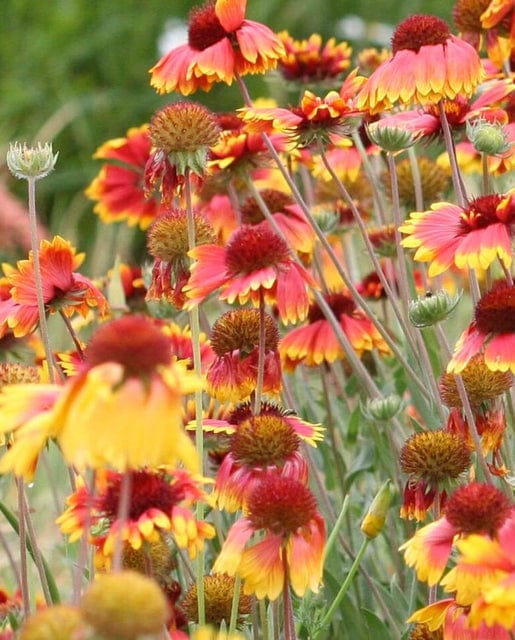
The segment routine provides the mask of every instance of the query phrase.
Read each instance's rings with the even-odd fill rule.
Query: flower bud
[[[426,296],[410,302],[408,313],[409,318],[412,324],[418,328],[424,328],[435,324],[445,319],[454,311],[462,296],[462,292],[460,292],[453,297],[446,290],[441,290],[435,294],[427,293]]]
[[[19,633],[19,640],[72,640],[82,635],[79,630],[84,629],[85,625],[78,608],[67,605],[56,605],[38,611],[24,622]]]
[[[507,132],[504,126],[499,122],[490,122],[481,118],[472,123],[467,121],[466,126],[467,136],[477,152],[494,156],[506,154],[510,149],[512,144],[509,140]]]
[[[402,409],[403,403],[401,397],[396,394],[391,394],[384,397],[380,397],[368,400],[363,412],[366,417],[378,421],[386,421],[392,418]]]
[[[28,178],[40,179],[46,177],[54,168],[59,153],[53,154],[51,143],[40,144],[39,142],[36,147],[30,147],[25,143],[22,145],[17,142],[9,145],[9,149],[6,156],[6,162],[11,173],[16,177],[20,179],[30,179]]]
[[[147,634],[157,634],[161,632],[168,618],[169,611],[167,602],[163,592],[154,580],[133,571],[122,571],[114,573],[98,575],[83,596],[79,605],[84,618],[98,634],[120,640],[135,640],[140,636]]]
[[[397,153],[407,149],[415,144],[416,140],[415,134],[407,129],[396,126],[385,125],[378,121],[370,124],[367,128],[367,134],[371,141],[380,147],[385,151],[391,153]]]
[[[361,524],[361,530],[364,535],[371,539],[377,537],[382,530],[384,526],[392,498],[389,479],[382,486],[374,498],[370,506],[366,515]]]

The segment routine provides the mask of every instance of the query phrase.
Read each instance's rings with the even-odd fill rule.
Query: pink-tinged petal
[[[220,295],[220,299],[225,300],[231,305],[238,299],[241,304],[245,304],[252,297],[252,292],[257,292],[260,288],[268,290],[272,288],[276,282],[277,276],[276,269],[271,266],[259,269],[248,274],[236,275],[232,281],[230,279]]]
[[[224,283],[227,278],[225,263],[225,249],[217,245],[202,245],[190,251],[190,256],[197,261],[191,266],[191,275],[187,284],[183,289],[190,301],[185,304],[188,308],[200,302]]]
[[[225,30],[230,33],[236,31],[241,25],[245,18],[246,4],[246,0],[216,0],[215,9],[216,16]]]
[[[198,83],[191,79],[190,68],[195,59],[195,51],[187,43],[173,49],[162,57],[150,70],[151,76],[150,84],[160,93],[169,93],[177,90],[185,95],[195,92]]]
[[[482,269],[486,269],[499,258],[502,260],[506,267],[510,267],[512,260],[512,247],[511,238],[506,225],[502,223],[494,223],[484,228],[471,231],[462,237],[456,250],[455,263],[458,268],[470,267],[476,270]]]
[[[515,334],[500,334],[493,337],[487,343],[484,352],[484,356],[485,362],[488,368],[493,371],[500,371],[504,372],[510,370],[515,374]]]
[[[191,72],[195,77],[206,76],[215,78],[228,84],[231,84],[234,77],[234,51],[231,43],[228,38],[224,38],[215,44],[196,54],[194,62],[191,67]]]
[[[294,324],[299,320],[305,320],[309,307],[309,299],[307,291],[307,285],[317,286],[312,277],[308,275],[304,268],[292,262],[287,268],[281,270],[281,274],[277,281],[277,306],[281,320],[285,323],[290,323]]]
[[[310,444],[314,446],[316,445],[316,441],[323,440],[325,428],[320,424],[311,424],[304,421],[296,416],[286,416],[285,420],[291,427],[299,437],[306,441]]]
[[[264,539],[249,549],[244,551],[238,573],[244,581],[243,589],[245,594],[255,594],[258,599],[268,598],[273,601],[282,593],[284,585],[284,571],[282,557],[282,547],[283,541],[281,536],[268,534]]]
[[[481,351],[485,343],[487,336],[479,331],[473,322],[461,335],[457,341],[453,355],[447,367],[447,373],[460,373],[467,365],[469,361],[473,356]]]
[[[278,37],[270,28],[263,24],[246,19],[236,33],[239,48],[238,65],[239,72],[262,72],[268,69],[275,67],[276,62],[284,52],[284,47],[281,41]]]
[[[233,577],[238,571],[244,548],[254,532],[254,530],[249,520],[245,518],[240,518],[231,528],[223,545],[220,553],[213,566],[213,572],[218,573],[226,573]]]
[[[407,621],[409,623],[415,622],[427,625],[430,631],[434,631],[443,626],[447,613],[450,609],[455,610],[456,606],[455,602],[453,598],[448,598],[434,603],[421,609],[420,609],[410,616]]]
[[[427,582],[430,587],[437,584],[445,570],[452,548],[453,540],[458,531],[444,517],[437,521],[423,527],[417,531],[413,537],[401,546],[399,550],[404,551],[405,562],[408,566],[414,568],[419,580]]]

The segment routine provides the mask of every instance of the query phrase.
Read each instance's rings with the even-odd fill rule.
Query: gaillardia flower
[[[248,497],[246,516],[237,521],[231,528],[213,568],[217,572],[239,575],[244,580],[243,589],[245,594],[255,594],[257,598],[275,600],[284,589],[286,579],[297,595],[303,596],[308,588],[317,593],[322,575],[325,538],[325,524],[318,510],[314,496],[304,483],[298,480],[280,475],[266,475]],[[264,532],[260,541],[247,548],[247,544],[255,532]]]
[[[419,529],[414,536],[399,548],[404,552],[406,564],[416,570],[418,579],[432,586],[438,583],[442,576],[450,556],[456,536],[461,537],[475,533],[494,537],[512,512],[512,506],[508,497],[501,491],[492,485],[473,482],[457,489],[449,498],[445,506],[444,517]]]
[[[108,141],[98,148],[93,158],[111,161],[103,166],[99,173],[85,190],[85,194],[96,203],[93,210],[104,223],[111,223],[125,220],[131,226],[139,225],[141,229],[146,229],[159,212],[161,208],[159,200],[145,197],[145,168],[149,159],[152,145],[148,132],[148,124],[140,127],[135,127],[128,130],[126,136]]]
[[[206,623],[212,624],[218,627],[224,622],[229,625],[231,617],[232,603],[234,594],[235,578],[227,575],[219,573],[204,576],[203,583],[204,591]],[[198,622],[198,589],[196,583],[192,583],[180,603],[180,607],[186,614],[188,621]],[[238,605],[238,626],[242,625],[246,616],[251,612],[252,599],[249,595],[240,594]]]
[[[229,434],[229,449],[219,468],[215,482],[214,494],[219,507],[232,512],[244,507],[250,494],[265,475],[280,475],[295,479],[306,484],[308,477],[308,470],[306,461],[300,450],[302,439],[313,446],[322,438],[322,427],[302,421],[299,417],[290,415],[274,404],[266,402],[261,405],[260,413],[254,415],[249,404],[238,405],[228,419],[227,430]],[[223,425],[218,421],[216,426],[220,430]]]
[[[249,302],[259,306],[261,298],[266,304],[275,304],[282,322],[294,323],[305,318],[308,310],[308,286],[316,286],[315,282],[305,269],[292,258],[285,242],[270,229],[264,222],[257,225],[243,225],[231,235],[226,247],[209,244],[196,247],[189,254],[196,260],[191,267],[191,276],[189,282],[183,289],[189,299],[185,306],[192,306],[199,303],[210,294],[220,288],[219,298],[231,304],[237,301],[242,304]]]
[[[201,487],[200,481],[184,470],[163,467],[157,470],[131,471],[130,504],[127,520],[121,521],[118,516],[123,474],[109,470],[97,470],[93,493],[83,482],[67,500],[67,509],[57,520],[62,532],[68,534],[71,543],[86,533],[90,542],[96,548],[98,565],[103,566],[109,565],[116,543],[120,536],[126,548],[130,560],[130,549],[147,551],[150,561],[152,557],[151,545],[170,535],[179,547],[187,549],[191,558],[195,557],[198,550],[202,548],[204,539],[213,537],[215,532],[210,524],[195,519],[191,506],[197,501],[207,501],[207,496]]]
[[[238,402],[245,399],[254,392],[257,384],[259,355],[260,313],[258,309],[238,309],[224,313],[214,324],[211,333],[211,346],[216,356],[210,365],[206,374],[207,392],[221,402]],[[265,314],[264,319],[265,329],[263,385],[261,390],[265,393],[278,394],[282,388],[281,366],[278,349],[279,333],[274,319],[269,314]]]
[[[293,38],[286,30],[278,34],[285,48],[285,55],[281,56],[278,63],[278,70],[284,79],[308,84],[336,82],[350,65],[352,50],[347,42],[336,43],[335,38],[331,38],[324,43],[320,34],[312,34],[309,38],[300,41]]]
[[[407,236],[402,241],[403,247],[416,249],[414,259],[424,262],[431,262],[428,273],[430,277],[438,275],[451,267],[481,269],[486,269],[496,260],[500,259],[506,268],[510,267],[513,257],[512,241],[515,218],[515,190],[504,195],[494,194],[476,197],[464,208],[448,202],[434,203],[428,211],[411,213],[410,218],[398,229]]]
[[[409,476],[405,489],[403,503],[401,510],[401,517],[420,521],[424,519],[427,511],[436,499],[442,504],[446,496],[445,488],[471,466],[471,453],[464,439],[459,435],[442,430],[417,432],[409,438],[402,447],[400,455],[401,470]]]
[[[485,364],[490,370],[515,373],[515,285],[509,285],[504,282],[500,282],[481,297],[475,309],[474,320],[458,339],[452,358],[447,367],[447,371],[453,373],[460,373],[477,353],[483,354]]]
[[[380,65],[372,74],[358,96],[356,106],[361,109],[367,109],[373,114],[389,109],[397,103],[408,105],[413,102],[419,104],[434,104],[446,99],[453,99],[459,95],[470,96],[484,76],[479,56],[470,44],[451,34],[448,24],[439,18],[429,15],[413,15],[402,22],[395,31],[392,40],[392,57]]]
[[[71,243],[56,235],[52,240],[41,240],[39,254],[45,309],[50,313],[61,311],[70,318],[74,313],[79,313],[84,317],[88,315],[92,308],[97,308],[102,316],[107,310],[107,302],[103,295],[89,279],[75,271],[84,260],[84,254],[77,254]],[[10,286],[9,297],[0,301],[0,336],[4,335],[7,330],[11,329],[15,337],[21,337],[29,334],[38,326],[39,318],[34,269],[34,258],[31,250],[28,259],[18,261],[15,268],[6,264],[2,265]]]
[[[154,259],[152,270],[152,278],[146,296],[146,300],[165,300],[180,309],[185,302],[185,295],[181,290],[187,282],[191,272],[189,268],[191,260],[188,254],[189,247],[188,228],[188,215],[185,209],[177,208],[171,208],[160,215],[156,218],[147,232],[147,247],[150,254]],[[210,224],[201,214],[193,212],[193,221],[196,246],[214,242],[215,238],[214,232]]]
[[[93,336],[86,351],[85,364],[75,377],[69,378],[53,411],[58,440],[66,460],[80,469],[109,465],[120,471],[148,466],[173,465],[182,460],[187,468],[196,471],[198,464],[196,451],[182,424],[183,396],[200,388],[201,383],[183,362],[174,362],[169,339],[161,329],[145,316],[124,316],[101,326]]]
[[[263,24],[245,19],[246,0],[210,0],[202,6],[194,8],[190,13],[188,28],[188,42],[173,49],[164,56],[150,69],[152,86],[160,93],[178,91],[184,95],[191,94],[200,88],[208,92],[216,82],[231,84],[236,77],[248,74],[263,73],[276,67],[279,57],[284,54],[284,47],[279,37]]]
[[[329,322],[316,303],[311,303],[308,314],[308,324],[301,326],[290,331],[282,338],[279,348],[285,369],[294,370],[300,363],[310,366],[317,366],[324,362],[331,363],[344,357],[344,352]],[[363,312],[359,310],[350,296],[346,293],[334,293],[326,296],[327,301],[344,332],[359,356],[376,349],[383,354],[390,353],[388,347],[371,321]]]

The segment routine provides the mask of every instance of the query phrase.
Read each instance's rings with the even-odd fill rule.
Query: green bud
[[[453,297],[446,290],[442,290],[434,294],[429,293],[424,297],[410,302],[408,313],[409,318],[412,324],[418,328],[424,328],[435,324],[445,319],[454,311],[462,296],[462,292],[460,292]]]
[[[392,153],[396,153],[407,149],[415,144],[416,140],[416,136],[408,130],[395,126],[384,125],[379,121],[370,124],[367,128],[367,133],[370,140],[387,152]]]
[[[507,132],[504,126],[499,122],[490,122],[481,118],[472,123],[467,121],[466,126],[467,136],[477,152],[493,156],[502,155],[508,152],[512,145],[509,140]]]
[[[386,421],[391,419],[400,412],[403,406],[402,398],[396,394],[391,394],[389,395],[368,400],[363,412],[366,417],[378,421]]]
[[[39,142],[36,147],[30,147],[25,143],[21,144],[17,142],[10,145],[6,157],[7,166],[12,174],[19,179],[30,179],[28,178],[40,179],[46,177],[54,168],[59,153],[53,154],[51,143],[40,144]]]
[[[379,491],[374,498],[365,517],[362,522],[360,528],[364,535],[371,539],[377,537],[384,527],[388,511],[391,503],[392,495],[390,487],[390,482],[388,479],[381,487]]]
[[[314,212],[314,216],[318,226],[325,233],[331,233],[335,231],[338,225],[339,221],[339,217],[336,211],[329,209],[319,209]]]

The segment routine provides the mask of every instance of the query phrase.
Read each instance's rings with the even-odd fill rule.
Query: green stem
[[[33,177],[27,177],[28,191],[28,201],[31,242],[37,303],[39,318],[39,327],[41,335],[48,367],[49,378],[51,383],[55,383],[55,365],[48,330],[43,292],[41,268],[39,258],[39,247],[37,218],[35,198],[35,189],[36,179]]]
[[[254,403],[254,414],[256,415],[260,413],[262,400],[264,379],[265,359],[265,343],[266,337],[265,314],[265,304],[263,290],[261,287],[259,290],[259,332],[258,355],[258,364]]]
[[[200,322],[199,309],[196,304],[189,312],[190,325],[192,338],[193,364],[194,372],[200,379],[202,375],[200,341]],[[202,419],[203,415],[203,395],[202,390],[196,390],[194,394],[195,412],[195,439],[200,465],[200,474],[203,475],[204,440]],[[190,251],[196,246],[196,235],[189,168],[186,168],[185,173],[184,192],[186,204],[188,241],[188,246]],[[205,555],[202,549],[198,553],[196,559],[197,594],[198,608],[198,618],[200,626],[205,623],[205,600],[204,589]],[[196,517],[200,520],[204,518],[204,504],[199,500],[196,504]]]
[[[48,583],[52,599],[53,604],[56,604],[60,602],[59,592],[49,566],[44,558],[42,558],[42,563],[44,568],[46,579]],[[21,532],[18,519],[2,501],[0,501],[0,513],[2,513],[11,527],[19,537]],[[31,558],[35,561],[33,546],[27,536],[25,536],[25,542],[26,548]]]
[[[289,580],[289,569],[286,550],[284,547],[282,550],[283,569],[284,573],[283,596],[284,633],[284,640],[296,640],[296,635],[293,611],[292,603]]]
[[[18,495],[19,530],[20,560],[20,584],[21,588],[22,604],[25,618],[30,617],[30,602],[28,582],[27,547],[26,524],[25,518],[26,512],[24,507],[23,492],[24,482],[22,478],[16,478],[16,483]]]
[[[230,620],[229,629],[229,634],[233,633],[236,631],[238,619],[239,607],[240,596],[241,588],[241,577],[238,575],[235,576],[232,604]]]
[[[364,538],[363,542],[345,579],[336,597],[321,621],[320,628],[322,630],[329,624],[347,592],[357,571],[358,571],[359,567],[370,540],[369,538]]]
[[[453,185],[456,196],[459,206],[465,208],[467,205],[467,200],[457,160],[456,152],[450,127],[447,118],[443,101],[438,102],[440,120],[445,144],[450,163]]]
[[[327,540],[324,552],[324,557],[328,557],[334,547],[341,528],[343,524],[346,514],[348,510],[349,504],[350,499],[348,493],[344,499],[340,513],[331,531]]]
[[[132,473],[129,468],[122,474],[117,514],[118,529],[115,541],[112,564],[112,571],[121,571],[123,567],[123,552],[124,548],[123,533],[124,528],[128,520],[131,503],[132,493]]]

